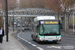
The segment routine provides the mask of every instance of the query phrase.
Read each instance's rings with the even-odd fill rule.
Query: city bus
[[[34,22],[32,24],[32,34],[31,35],[32,39],[38,42],[46,42],[44,41],[49,42],[53,42],[58,43],[56,42],[61,41],[61,27],[60,20],[56,20],[55,17],[56,16],[39,16],[35,18],[34,17]]]

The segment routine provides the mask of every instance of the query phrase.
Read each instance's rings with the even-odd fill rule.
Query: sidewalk
[[[6,42],[6,34],[3,38],[3,43],[0,43],[0,50],[27,50],[19,43],[21,42],[19,42],[10,35],[17,32],[17,31],[16,29],[13,33],[13,28],[11,31],[9,27],[9,40],[10,41]]]
[[[64,31],[66,30],[61,30],[61,34],[65,36],[74,37],[75,37],[75,29],[73,34],[73,30],[71,29],[70,29],[68,30]]]

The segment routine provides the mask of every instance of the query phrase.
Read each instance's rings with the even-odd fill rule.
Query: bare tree
[[[17,7],[17,3],[16,0],[8,0],[8,10],[9,10],[13,9]]]

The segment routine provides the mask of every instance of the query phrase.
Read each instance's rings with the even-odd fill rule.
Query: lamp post
[[[6,29],[5,27],[6,31],[6,40],[8,43],[8,7],[7,0],[5,0],[5,16],[6,14],[5,18],[6,24]]]

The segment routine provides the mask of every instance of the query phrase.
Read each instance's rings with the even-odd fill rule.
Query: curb
[[[22,50],[27,50],[19,41],[15,39],[14,35],[18,33],[19,31],[17,29],[17,32],[12,34],[11,35],[12,38],[15,43],[15,45],[16,43],[18,47]]]

